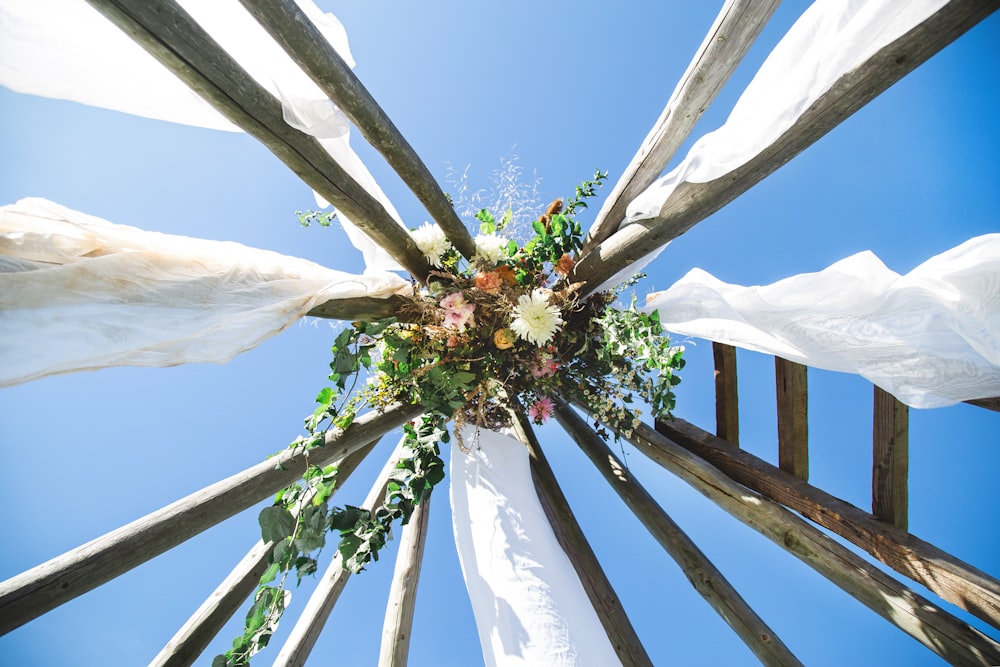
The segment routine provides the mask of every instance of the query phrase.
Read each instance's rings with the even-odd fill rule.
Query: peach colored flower
[[[514,285],[516,282],[516,278],[513,269],[507,265],[500,265],[495,271],[504,281],[510,285]]]
[[[575,265],[575,261],[570,253],[566,253],[556,262],[555,269],[556,273],[563,275],[569,275]]]
[[[497,348],[501,350],[505,350],[511,348],[515,342],[515,335],[512,330],[505,328],[496,331],[494,335],[494,343]]]
[[[496,293],[502,286],[503,280],[498,272],[493,271],[489,272],[481,272],[476,275],[475,280],[475,287],[488,293]]]

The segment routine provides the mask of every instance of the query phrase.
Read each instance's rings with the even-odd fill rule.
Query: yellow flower
[[[515,335],[512,330],[505,328],[496,331],[494,335],[494,344],[498,349],[503,350],[511,348],[514,344],[515,340]]]

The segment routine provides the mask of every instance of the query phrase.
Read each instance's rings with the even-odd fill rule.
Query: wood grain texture
[[[739,415],[736,352],[735,347],[713,341],[712,346],[713,351],[716,412],[716,435],[737,447],[739,443]]]
[[[386,298],[366,297],[358,297],[343,299],[332,299],[316,306],[308,312],[307,316],[350,321],[372,321],[399,315],[401,311],[411,302],[405,296],[393,295]]]
[[[427,210],[462,255],[470,259],[475,253],[475,244],[469,232],[422,160],[353,72],[293,0],[240,0],[243,5],[310,78],[334,101],[374,148],[379,151]]]
[[[269,564],[269,555],[277,544],[270,542],[265,544],[261,539],[255,544],[206,600],[185,623],[150,663],[150,667],[186,667],[193,664],[232,616],[239,611],[256,589],[260,579]],[[337,485],[333,494],[341,487],[376,444],[377,440],[334,463],[338,466]],[[311,494],[304,498],[306,503],[312,498]]]
[[[625,217],[627,205],[657,178],[732,74],[779,4],[780,0],[727,0],[681,79],[676,86],[660,116],[603,204],[585,241],[584,253],[613,234]]]
[[[778,451],[779,467],[803,480],[808,480],[809,469],[808,460],[808,404],[807,367],[775,356]]]
[[[430,266],[406,230],[393,219],[381,204],[336,163],[315,139],[291,127],[284,121],[280,102],[249,75],[173,0],[159,0],[153,3],[142,0],[86,0],[227,118],[259,141],[281,160],[307,184],[344,213],[371,238],[390,253],[403,267],[419,280],[426,280]]]
[[[581,258],[570,278],[572,282],[584,281],[588,284],[581,297],[644,256],[657,250],[730,202],[786,163],[886,89],[1000,7],[1000,0],[952,0],[927,20],[882,49],[857,68],[845,74],[798,118],[796,122],[772,144],[742,166],[713,181],[705,183],[681,183],[665,202],[657,217],[625,225]]]
[[[872,513],[876,519],[892,524],[904,531],[908,528],[908,407],[878,386],[874,386],[873,413],[873,461],[872,484]]]
[[[656,428],[671,441],[707,461],[740,484],[795,511],[858,546],[896,571],[918,582],[943,599],[962,608],[995,627],[1000,628],[1000,581],[965,562],[905,531],[875,519],[872,515],[766,462],[742,449],[736,448],[682,419],[657,422]]]
[[[286,450],[280,454],[190,495],[49,561],[0,583],[0,633],[5,633],[58,606],[101,585],[259,502],[298,479],[305,469],[302,457]],[[405,406],[396,404],[382,413],[371,412],[360,417],[346,431],[332,430],[328,433],[325,446],[311,451],[310,463],[323,466],[350,454],[421,413],[420,406]]]
[[[753,610],[697,546],[656,502],[614,455],[608,446],[586,423],[580,416],[562,402],[558,402],[555,413],[556,419],[578,444],[629,508],[680,567],[695,589],[737,634],[764,665],[785,667],[802,664],[772,630]]]
[[[969,404],[984,408],[990,410],[1000,412],[1000,397],[991,397],[993,398],[971,399],[973,400],[964,401]]]
[[[616,593],[607,578],[570,508],[529,422],[521,409],[514,412],[513,429],[518,438],[527,445],[530,453],[532,477],[539,499],[559,542],[574,568],[600,620],[615,651],[624,665],[649,666],[653,664],[634,629]]]

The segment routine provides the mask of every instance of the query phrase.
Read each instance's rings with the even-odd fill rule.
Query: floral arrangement
[[[583,232],[575,216],[607,175],[599,172],[579,186],[569,201],[556,200],[532,224],[534,235],[523,245],[503,234],[512,216],[510,210],[498,220],[485,208],[475,215],[480,224],[475,255],[467,261],[455,251],[439,227],[428,223],[410,233],[433,269],[427,283],[395,317],[372,322],[356,322],[341,331],[332,345],[331,386],[318,393],[316,410],[306,419],[306,433],[290,446],[304,452],[308,467],[302,481],[284,489],[260,516],[263,539],[275,545],[242,634],[228,653],[217,657],[212,667],[243,665],[267,643],[290,596],[283,586],[293,568],[299,577],[316,572],[315,553],[324,546],[327,532],[336,531],[341,535],[338,550],[345,568],[357,573],[378,556],[398,518],[405,525],[416,506],[445,475],[439,445],[449,441],[446,423],[454,420],[457,445],[467,450],[459,435],[462,424],[495,430],[510,425],[512,410],[521,409],[538,425],[553,415],[556,396],[582,402],[597,418],[598,433],[608,439],[607,423],[616,435],[628,437],[639,422],[639,400],[649,405],[655,417],[667,416],[675,405],[674,387],[681,379],[675,372],[683,366],[682,351],[663,334],[658,315],[638,312],[634,301],[624,310],[613,305],[623,288],[579,298],[580,287],[569,279],[583,245]],[[381,410],[397,402],[423,405],[426,414],[403,429],[408,457],[399,462],[383,504],[375,508],[329,507],[328,500],[336,483],[336,467],[308,466],[308,451],[323,444],[328,429],[348,427],[363,406]]]

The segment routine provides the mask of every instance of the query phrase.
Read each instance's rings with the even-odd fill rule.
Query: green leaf
[[[265,543],[272,542],[278,542],[291,535],[295,525],[295,518],[288,510],[283,507],[277,506],[263,508],[258,518],[261,529],[262,538]]]

